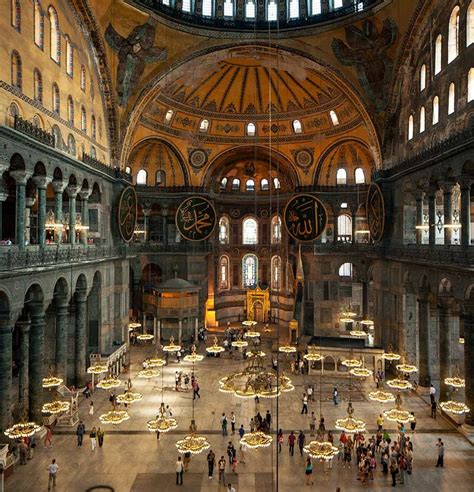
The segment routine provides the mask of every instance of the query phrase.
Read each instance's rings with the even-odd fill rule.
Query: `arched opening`
[[[219,243],[223,245],[228,244],[229,244],[230,236],[230,226],[229,219],[224,216],[220,218],[219,223]]]
[[[449,20],[448,31],[448,64],[452,62],[458,55],[459,47],[459,6],[455,6],[452,12]]]
[[[338,234],[337,239],[338,242],[348,243],[352,242],[352,217],[347,214],[340,214],[337,219]]]
[[[258,281],[258,260],[256,256],[252,254],[248,254],[243,257],[242,262],[242,288],[256,288]]]
[[[258,224],[256,219],[250,217],[243,220],[242,227],[243,231],[242,235],[243,241],[241,242],[245,245],[253,245],[258,243]]]
[[[60,63],[60,57],[61,51],[60,38],[61,34],[60,33],[58,16],[56,10],[51,5],[48,10],[50,25],[50,56],[56,63]]]
[[[226,256],[221,256],[219,263],[219,286],[220,290],[227,290],[230,288],[229,273],[229,258]]]

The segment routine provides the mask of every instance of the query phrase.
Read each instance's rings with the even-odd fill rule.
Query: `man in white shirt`
[[[236,492],[236,489],[229,483],[227,488],[228,492]]]
[[[51,464],[49,465],[47,469],[49,473],[48,490],[48,491],[51,490],[51,485],[55,490],[56,484],[56,477],[59,467],[56,463],[56,459],[53,459]]]

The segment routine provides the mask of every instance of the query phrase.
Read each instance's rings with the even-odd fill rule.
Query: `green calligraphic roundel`
[[[130,242],[134,233],[137,221],[137,196],[135,190],[131,185],[122,191],[119,202],[118,211],[118,222],[120,234],[124,242]]]
[[[312,195],[304,194],[299,194],[291,198],[285,207],[284,216],[284,222],[289,235],[299,241],[312,241],[319,237],[325,229],[327,224],[327,213],[324,204],[318,199]]]
[[[376,243],[382,239],[384,231],[385,221],[385,214],[384,199],[382,191],[376,183],[371,183],[368,190],[366,208],[368,227],[370,232],[370,236],[373,242]]]
[[[211,202],[205,198],[198,196],[194,196],[184,200],[180,205],[177,210],[175,218],[176,226],[181,235],[186,239],[192,241],[201,241],[207,239],[213,231],[216,225],[216,212]]]

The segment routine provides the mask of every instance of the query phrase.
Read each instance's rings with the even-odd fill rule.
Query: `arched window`
[[[225,189],[227,185],[228,179],[229,178],[226,177],[222,178],[222,179],[220,183],[220,190],[225,190]]]
[[[66,46],[66,70],[67,74],[71,77],[73,77],[73,56],[74,58],[73,51],[73,45],[72,47],[71,41],[68,35],[65,36]]]
[[[298,19],[299,17],[299,0],[289,0],[289,18],[292,19]]]
[[[248,179],[246,182],[246,191],[250,192],[255,191],[255,181],[252,179]]]
[[[277,244],[281,243],[281,218],[277,215],[273,217],[272,216],[271,227],[271,243],[273,244]]]
[[[160,169],[156,171],[155,179],[156,177],[155,184],[158,186],[166,186],[166,173],[164,170]]]
[[[420,108],[419,121],[419,132],[422,133],[425,131],[425,108],[423,107]]]
[[[202,15],[206,17],[211,17],[213,14],[212,4],[212,0],[203,0],[202,7]]]
[[[439,122],[439,97],[437,96],[435,96],[433,100],[432,117],[432,124],[435,125]]]
[[[12,102],[9,107],[9,108],[8,112],[11,118],[13,124],[15,117],[20,116],[21,116],[20,111],[18,105],[14,102]]]
[[[474,0],[470,2],[470,4],[467,11],[466,26],[466,46],[468,46],[474,42]]]
[[[332,123],[334,126],[339,125],[339,122],[338,117],[335,111],[333,110],[332,110],[329,112]]]
[[[247,136],[255,136],[256,131],[256,127],[254,123],[248,123],[247,126]]]
[[[338,235],[337,240],[340,242],[352,242],[352,219],[349,215],[345,214],[340,214],[337,219],[338,231]]]
[[[81,106],[81,129],[83,132],[87,132],[87,118],[86,111],[84,107],[85,106]]]
[[[205,119],[203,119],[200,123],[199,131],[200,130],[202,132],[207,132],[209,128],[209,120]]]
[[[268,179],[264,178],[261,181],[261,190],[264,191],[268,191],[270,187],[269,188],[269,183]]]
[[[219,223],[219,243],[222,244],[229,244],[230,232],[230,226],[229,219],[224,216],[220,218]]]
[[[34,0],[34,41],[37,46],[43,49],[44,45],[44,18],[41,7],[38,0]]]
[[[355,174],[354,172],[355,180],[355,184],[364,184],[365,182],[365,174],[363,169],[359,167],[355,169]]]
[[[231,0],[224,0],[224,17],[233,17],[234,15],[234,8],[233,1]]]
[[[231,188],[233,191],[237,191],[240,190],[240,180],[238,178],[234,178],[232,181],[232,185]]]
[[[340,204],[340,208],[342,209],[346,209],[348,208],[348,204],[347,202],[343,202]]]
[[[71,96],[68,96],[67,105],[67,117],[69,122],[74,125],[74,104],[73,100]]]
[[[73,135],[69,133],[68,138],[68,153],[71,155],[76,156],[76,143]]]
[[[442,64],[442,36],[443,35],[439,34],[436,39],[435,44],[435,54],[434,71],[434,75],[438,74],[441,70]]]
[[[471,68],[468,73],[468,88],[467,101],[469,102],[473,100],[474,100],[474,68]]]
[[[337,9],[344,7],[343,6],[343,0],[334,0],[334,7],[332,8]]]
[[[137,174],[136,183],[138,185],[147,185],[147,171],[144,169],[140,169]]]
[[[126,166],[125,168],[125,172],[128,174],[131,174],[131,168],[130,166]]]
[[[22,61],[20,56],[18,52],[14,50],[11,55],[11,82],[12,86],[18,88],[21,92],[22,88]]]
[[[267,9],[267,20],[270,21],[276,21],[277,19],[277,4],[275,0],[268,0]]]
[[[414,120],[413,115],[411,115],[409,116],[408,125],[408,140],[410,140],[413,138],[414,132]]]
[[[294,120],[293,123],[293,129],[296,134],[298,134],[302,133],[302,126],[300,121],[298,120]]]
[[[256,8],[254,0],[247,0],[245,4],[245,17],[248,19],[253,19],[255,18],[255,14]]]
[[[452,62],[458,55],[459,39],[459,6],[456,6],[452,11],[449,21],[448,32],[448,64]]]
[[[311,0],[311,15],[320,15],[322,12],[321,4],[321,0]]]
[[[351,277],[352,279],[353,271],[353,265],[350,263],[345,263],[341,265],[338,272],[340,277]]]
[[[52,110],[58,114],[60,114],[60,94],[58,85],[55,83],[53,83],[52,90]]]
[[[252,218],[246,218],[243,222],[243,245],[250,245],[257,244],[258,240],[258,227],[256,219]]]
[[[37,114],[36,113],[33,117],[33,125],[37,128],[44,129],[44,125],[42,120],[40,116]]]
[[[60,40],[60,34],[58,16],[56,10],[51,5],[48,10],[50,25],[50,56],[56,63],[60,63],[60,55],[61,51]]]
[[[454,83],[449,84],[448,97],[448,115],[454,113],[455,109],[455,87]]]
[[[81,90],[85,91],[86,89],[86,70],[84,65],[81,66],[80,84]]]
[[[97,134],[96,127],[96,119],[94,115],[92,115],[91,118],[91,135],[93,139],[96,139],[96,132]]]
[[[18,0],[11,0],[11,23],[14,28],[19,32],[21,32],[21,8],[20,1]]]
[[[243,257],[242,262],[242,282],[243,288],[251,288],[256,286],[258,281],[257,273],[258,269],[258,261],[256,256],[252,254],[248,254]]]
[[[219,264],[219,285],[221,290],[225,290],[229,289],[229,260],[227,256],[221,256]]]
[[[273,180],[273,184],[275,189],[279,189],[281,188],[281,184],[278,177],[274,177]]]
[[[343,185],[347,184],[347,173],[345,169],[344,168],[340,168],[337,170],[336,177],[336,184],[339,185]]]
[[[43,100],[43,85],[41,72],[37,69],[35,67],[34,74],[34,99],[42,104]]]
[[[170,123],[174,113],[172,109],[170,109],[166,112],[165,117],[165,121],[166,123]]]
[[[273,290],[280,290],[281,288],[281,276],[282,278],[281,269],[281,264],[282,264],[280,256],[274,256],[271,261],[271,285]]]
[[[423,91],[426,87],[426,66],[427,65],[423,64],[420,69],[420,91]]]
[[[191,11],[191,0],[183,0],[182,3],[182,11],[185,12],[190,13]]]
[[[97,158],[96,149],[92,144],[91,147],[90,153],[91,157],[95,159]]]

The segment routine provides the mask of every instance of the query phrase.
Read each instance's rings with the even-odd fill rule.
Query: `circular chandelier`
[[[58,400],[51,402],[43,404],[42,409],[42,413],[49,414],[47,413],[54,414],[60,414],[69,411],[70,405],[70,403],[65,401],[56,401]]]
[[[351,375],[359,377],[368,377],[372,375],[373,373],[373,371],[363,367],[354,367],[349,371]]]
[[[244,335],[245,338],[256,338],[260,337],[260,332],[254,331],[247,331]]]
[[[395,401],[395,397],[392,393],[379,390],[380,391],[370,392],[368,396],[370,400],[376,401],[380,403],[390,403]]]
[[[279,352],[288,354],[291,353],[296,353],[296,347],[289,345],[284,345],[279,347]]]
[[[354,336],[360,338],[367,337],[367,333],[365,331],[361,330],[351,330],[350,333],[351,336]]]
[[[150,379],[154,377],[156,377],[160,375],[160,371],[159,371],[156,369],[151,368],[149,369],[145,369],[141,370],[138,372],[137,377],[141,378]]]
[[[465,341],[464,337],[459,337],[459,341],[458,339],[459,344],[464,344],[465,342]]]
[[[174,342],[174,336],[170,337],[169,343],[170,344],[163,346],[163,351],[168,352],[176,352],[180,351],[181,347],[180,345],[176,345]]]
[[[321,361],[324,357],[321,353],[317,352],[317,348],[313,346],[309,346],[311,347],[308,347],[308,353],[303,355],[303,358],[308,361],[313,362]]]
[[[132,322],[128,324],[129,328],[129,331],[134,330],[141,327],[142,326],[141,323],[136,322]]]
[[[451,386],[455,388],[461,388],[465,387],[465,379],[463,379],[459,377],[452,377],[450,378],[446,378],[444,381],[446,385]]]
[[[303,448],[304,452],[308,453],[311,458],[315,459],[330,460],[336,456],[339,452],[338,448],[329,442],[317,441],[311,441]]]
[[[449,401],[440,403],[440,407],[446,412],[458,415],[461,415],[469,412],[470,410],[468,406],[464,403],[450,400]]]
[[[118,410],[114,409],[99,416],[101,423],[105,424],[109,424],[118,425],[123,422],[130,418],[129,414],[124,410]]]
[[[170,417],[170,418],[161,415],[155,419],[147,421],[147,425],[149,432],[156,432],[165,433],[178,427],[176,419]]]
[[[388,420],[406,424],[414,420],[414,416],[408,411],[397,407],[383,412],[383,414]]]
[[[374,321],[369,319],[365,319],[358,322],[362,325],[369,326],[369,327],[373,327],[374,325]]]
[[[42,387],[45,388],[52,388],[60,386],[63,382],[63,379],[57,377],[51,376],[42,379]]]
[[[153,339],[154,339],[154,335],[152,334],[147,333],[143,333],[136,336],[137,340],[144,341],[149,341]]]
[[[161,367],[165,365],[166,363],[167,362],[163,359],[158,357],[154,357],[150,358],[145,360],[147,361],[145,361],[149,369],[150,368]]]
[[[400,360],[401,356],[399,354],[392,352],[387,352],[383,354],[382,355],[383,360],[394,361]]]
[[[189,354],[184,357],[184,361],[193,363],[202,361],[204,358],[204,356],[196,353],[196,347],[193,343],[193,345],[191,349],[191,353]]]
[[[127,392],[129,391],[117,396],[116,400],[118,403],[129,404],[139,401],[142,399],[142,394],[137,392]]]
[[[349,368],[357,368],[362,366],[362,361],[358,359],[346,359],[342,361],[341,364]]]
[[[348,433],[355,433],[364,432],[366,428],[366,423],[360,419],[356,419],[351,416],[340,419],[336,419],[335,424],[335,428],[341,431]]]
[[[402,379],[393,379],[391,380],[387,380],[387,384],[390,388],[400,390],[411,390],[413,387],[412,383],[406,380]]]
[[[340,313],[342,318],[347,318],[352,320],[353,317],[354,319],[357,315],[357,313],[352,311],[349,309],[346,311],[344,311]]]
[[[257,322],[253,320],[246,320],[242,322],[242,325],[251,327],[257,325]]]
[[[401,365],[397,365],[396,368],[399,372],[407,374],[418,372],[418,368],[414,365],[406,364],[399,364]]]
[[[97,383],[96,386],[99,388],[108,390],[109,389],[115,388],[120,386],[120,381],[116,378],[105,378]]]
[[[248,346],[248,342],[244,340],[241,339],[241,337],[238,337],[237,340],[231,342],[231,345],[234,347],[241,348],[246,347]]]
[[[182,453],[198,454],[210,448],[210,444],[204,436],[197,435],[197,427],[193,418],[190,427],[190,433],[183,439],[176,442],[176,446],[179,452]],[[194,412],[194,406],[193,408],[193,414]]]
[[[271,445],[273,439],[271,436],[260,431],[253,431],[255,432],[246,433],[240,440],[240,444],[248,447],[251,449],[265,448]]]
[[[218,344],[218,340],[217,337],[214,337],[212,346],[206,348],[206,351],[209,353],[213,354],[217,354],[225,351],[224,347],[223,347]]]
[[[247,353],[247,357],[265,357],[266,355],[266,353],[260,350],[256,350],[258,351],[248,351]]]
[[[353,323],[354,321],[354,319],[346,317],[342,317],[338,320],[342,323]]]
[[[17,439],[26,437],[30,437],[40,430],[42,427],[34,422],[28,422],[24,421],[17,424],[15,424],[11,427],[6,429],[4,433],[6,436],[12,439]]]
[[[87,369],[87,373],[92,374],[100,374],[108,372],[108,366],[104,364],[96,364],[92,366],[91,366]]]

